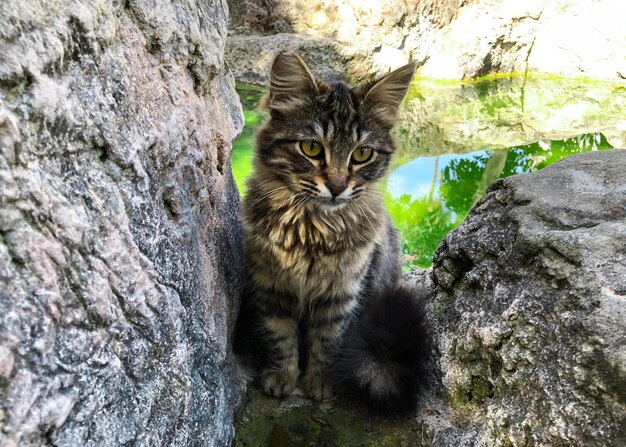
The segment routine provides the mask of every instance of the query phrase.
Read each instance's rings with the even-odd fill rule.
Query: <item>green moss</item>
[[[280,447],[284,445],[294,446],[345,447],[369,446],[376,447],[418,447],[422,445],[422,428],[413,416],[387,418],[369,413],[363,408],[340,398],[329,403],[317,403],[295,396],[282,400],[269,398],[253,388],[249,392],[243,409],[236,421],[236,436],[235,447],[270,446]]]
[[[478,376],[472,376],[471,382],[469,386],[458,385],[453,388],[450,393],[451,401],[453,407],[462,412],[474,411],[480,408],[480,405],[484,403],[488,398],[493,397],[494,393],[493,387],[485,378]]]
[[[471,392],[471,400],[472,400],[478,403],[482,403],[488,398],[493,396],[493,388],[491,384],[483,378],[478,376],[474,376],[476,377],[472,377]]]
[[[459,409],[466,406],[470,403],[471,399],[471,395],[470,391],[465,388],[466,387],[459,386],[452,388],[451,395],[451,399],[453,407]]]
[[[445,79],[417,76],[412,80],[413,84],[425,81],[436,83],[440,85],[466,85],[482,81],[489,80],[516,79],[546,80],[559,81],[569,81],[579,83],[606,84],[624,84],[624,82],[617,80],[612,80],[600,79],[589,77],[585,77],[565,76],[556,74],[533,72],[535,73],[515,72],[509,73],[492,73],[483,76],[463,79]]]

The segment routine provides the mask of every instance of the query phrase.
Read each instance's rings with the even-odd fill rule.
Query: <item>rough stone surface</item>
[[[298,52],[307,62],[311,62],[317,75],[330,80],[334,79],[353,78],[362,76],[358,73],[368,69],[364,66],[361,58],[339,51],[334,40],[327,38],[315,38],[304,35],[279,33],[275,35],[265,36],[232,36],[228,38],[225,56],[238,81],[248,84],[267,85],[269,67],[277,54],[283,52]]]
[[[269,63],[279,51],[295,51],[302,54],[315,72],[353,81],[361,81],[373,74],[379,74],[402,65],[410,57],[421,62],[428,57],[424,50],[435,43],[439,30],[451,22],[461,5],[470,2],[461,0],[433,0],[399,3],[394,0],[384,0],[373,2],[346,0],[331,2],[320,0],[307,1],[303,0],[268,2],[264,0],[228,0],[232,11],[229,36],[226,49],[226,57],[238,82],[266,84]]]
[[[471,0],[436,0],[401,2],[390,0],[367,2],[352,0],[330,1],[320,0],[228,0],[233,12],[226,54],[237,80],[243,82],[264,83],[267,70],[267,63],[277,52],[287,50],[308,53],[312,56],[310,66],[314,69],[328,69],[328,61],[332,62],[330,69],[337,75],[344,75],[352,81],[359,81],[373,74],[379,74],[413,59],[419,64],[418,74],[428,77],[461,79],[496,72],[540,72],[607,79],[626,79],[626,55],[623,50],[626,32],[621,23],[622,0]]]
[[[575,445],[596,446],[620,446],[626,443],[626,232],[626,149],[576,155],[533,174],[524,174],[495,182],[461,225],[446,237],[435,256],[433,271],[436,291],[433,308],[443,381],[455,409],[475,423],[479,430],[475,446]]]
[[[239,199],[229,166],[231,142],[243,123],[232,77],[225,71],[222,52],[226,35],[227,9],[223,1],[101,0],[5,0],[0,3],[0,446],[230,445],[233,435],[232,416],[239,397],[238,376],[228,340],[234,320],[241,255],[238,216]]]
[[[521,2],[514,0],[481,0],[461,8],[455,20],[439,34],[433,45],[427,50],[429,57],[420,71],[421,76],[432,77],[459,78],[484,75],[493,72],[543,72],[571,76],[580,76],[614,80],[626,78],[626,55],[623,50],[626,32],[619,24],[621,20],[615,12],[623,9],[622,0],[530,0]]]

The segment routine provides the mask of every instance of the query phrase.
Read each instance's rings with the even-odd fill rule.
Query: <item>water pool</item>
[[[557,78],[546,76],[523,76],[509,75],[465,81],[414,80],[401,109],[400,122],[396,130],[398,149],[388,176],[382,187],[387,208],[402,237],[402,246],[406,268],[430,266],[433,255],[442,238],[465,218],[473,204],[483,196],[489,184],[496,179],[520,173],[535,171],[575,153],[626,146],[626,83]],[[245,113],[245,128],[233,146],[232,163],[233,173],[241,193],[245,195],[245,181],[252,171],[252,153],[254,130],[263,120],[263,112],[257,106],[264,89],[239,85],[238,90]]]

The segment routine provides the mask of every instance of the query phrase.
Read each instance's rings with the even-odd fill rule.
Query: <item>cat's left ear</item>
[[[300,104],[303,96],[312,93],[314,94],[318,92],[320,83],[301,58],[296,53],[280,53],[275,59],[272,65],[270,74],[268,106],[271,109],[287,109],[292,108]]]
[[[363,104],[366,104],[379,115],[382,119],[386,121],[392,126],[395,121],[399,106],[407,92],[416,69],[415,63],[410,63],[389,73],[374,83],[364,87],[362,94],[364,94]]]

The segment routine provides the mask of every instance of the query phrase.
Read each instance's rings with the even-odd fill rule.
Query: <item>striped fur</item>
[[[302,388],[312,399],[321,400],[332,395],[333,384],[329,377],[330,364],[344,334],[351,326],[370,296],[377,296],[397,283],[400,273],[398,236],[385,211],[379,193],[378,183],[385,174],[395,148],[390,133],[397,108],[405,93],[413,71],[413,66],[403,67],[380,81],[357,89],[351,89],[343,83],[328,85],[317,79],[297,55],[278,55],[272,68],[269,93],[266,103],[271,119],[258,131],[253,173],[248,184],[248,193],[244,202],[244,244],[251,291],[249,302],[243,304],[258,315],[266,344],[267,361],[260,378],[266,393],[279,397],[292,394],[303,366]],[[324,146],[324,152],[317,158],[307,157],[299,147],[300,141],[315,141]],[[372,158],[359,164],[351,158],[352,152],[360,147],[374,148]],[[299,338],[304,338],[304,347],[299,346]]]

